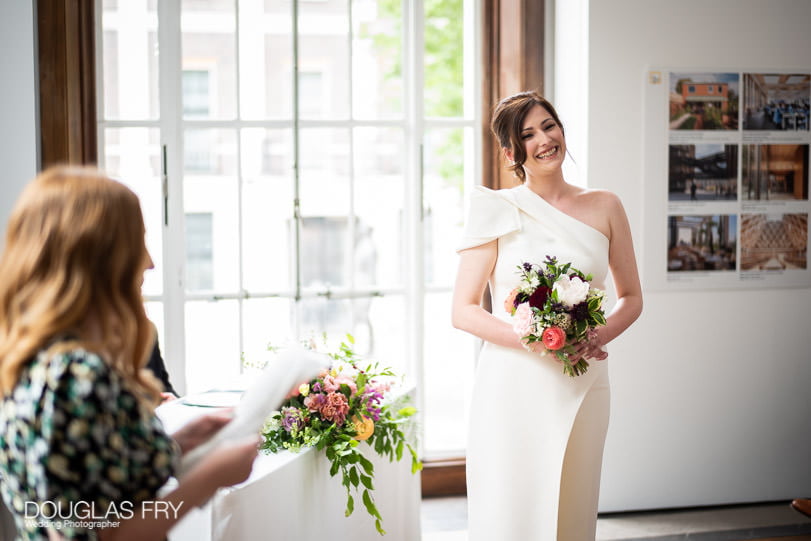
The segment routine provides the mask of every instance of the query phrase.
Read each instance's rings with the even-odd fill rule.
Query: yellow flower
[[[304,383],[300,385],[298,390],[299,390],[300,395],[305,397],[309,395],[310,389],[309,384],[305,383]]]

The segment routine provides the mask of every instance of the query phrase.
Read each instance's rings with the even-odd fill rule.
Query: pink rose
[[[340,384],[337,382],[335,377],[329,374],[323,376],[322,382],[323,382],[322,386],[325,391],[330,393],[338,390]]]
[[[326,402],[322,407],[320,411],[321,416],[326,420],[334,422],[339,426],[343,424],[348,413],[349,409],[349,405],[345,395],[339,392],[335,392],[327,395]]]
[[[531,332],[533,324],[533,314],[531,309],[529,303],[525,302],[518,305],[512,317],[512,324],[514,332],[520,337],[527,336]]]
[[[357,386],[353,378],[349,376],[344,375],[340,375],[335,378],[335,383],[339,385],[345,384],[349,387],[351,396],[357,394]]]
[[[548,350],[555,351],[560,349],[565,345],[566,335],[564,331],[559,327],[553,326],[545,329],[542,334],[542,341],[544,345]]]
[[[310,412],[320,412],[321,408],[326,404],[327,400],[325,395],[321,393],[312,393],[304,399],[304,404]]]

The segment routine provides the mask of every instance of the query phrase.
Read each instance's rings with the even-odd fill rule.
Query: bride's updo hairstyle
[[[564,128],[552,104],[535,91],[526,91],[512,95],[501,100],[494,109],[491,122],[491,129],[502,148],[511,150],[514,162],[507,167],[518,177],[521,182],[525,182],[525,174],[523,167],[527,157],[521,137],[524,120],[533,107],[540,106],[548,112],[564,134]]]

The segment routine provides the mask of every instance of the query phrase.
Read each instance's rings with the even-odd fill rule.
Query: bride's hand
[[[205,415],[194,419],[172,434],[173,439],[179,444],[183,455],[208,440],[232,419],[227,410],[221,413]]]
[[[546,349],[541,341],[528,342],[526,339],[521,339],[520,342],[522,347],[526,350],[535,353],[541,354],[545,353]]]
[[[570,356],[573,364],[577,362],[581,359],[591,359],[599,361],[605,360],[608,356],[608,353],[602,349],[602,343],[598,331],[591,328],[588,332],[588,339],[579,343],[574,345],[574,351]]]

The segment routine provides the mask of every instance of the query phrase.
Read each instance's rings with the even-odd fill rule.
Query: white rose
[[[558,302],[562,303],[568,310],[578,304],[585,301],[589,292],[589,283],[583,281],[578,277],[571,278],[566,275],[562,275],[554,284],[553,291],[557,293]]]

